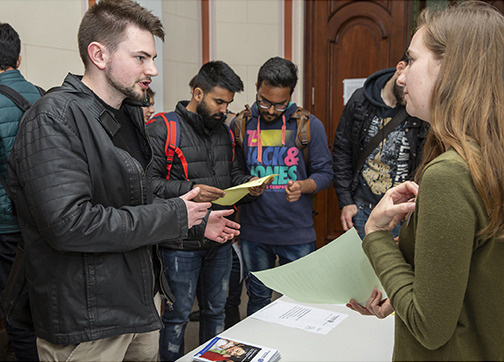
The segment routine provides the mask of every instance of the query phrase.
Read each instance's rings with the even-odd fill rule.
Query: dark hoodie
[[[378,147],[372,151],[365,162],[359,175],[356,195],[365,201],[376,204],[388,189],[401,183],[407,180],[409,167],[410,153],[410,146],[405,134],[406,122],[402,122],[399,126],[386,137],[385,142],[380,143]],[[375,73],[368,78],[364,85],[364,92],[366,97],[375,108],[375,112],[374,117],[369,125],[364,140],[364,144],[367,144],[404,106],[397,106],[393,108],[386,105],[381,96],[381,92],[386,83],[389,81],[396,71],[396,68],[389,68]]]

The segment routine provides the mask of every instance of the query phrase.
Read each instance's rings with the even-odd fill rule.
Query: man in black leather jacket
[[[159,19],[133,1],[102,0],[88,10],[79,27],[79,49],[85,68],[84,77],[69,74],[61,87],[53,89],[27,112],[21,120],[17,137],[9,159],[8,172],[26,250],[25,270],[30,298],[30,306],[40,359],[47,360],[88,360],[100,361],[121,360],[153,361],[158,359],[158,331],[162,326],[159,310],[161,303],[160,293],[170,298],[170,293],[162,277],[156,242],[167,239],[184,239],[192,232],[203,233],[213,238],[231,238],[238,233],[224,226],[238,227],[217,213],[206,216],[211,203],[197,203],[190,201],[200,190],[194,190],[182,197],[166,200],[154,199],[150,180],[152,152],[145,130],[141,106],[152,77],[158,75],[153,60],[156,55],[154,36],[164,39],[164,31]]]
[[[357,170],[358,162],[365,147],[376,134],[403,109],[405,105],[401,88],[395,82],[406,65],[406,60],[403,56],[395,68],[384,69],[371,75],[366,81],[363,88],[357,89],[351,97],[342,113],[334,139],[333,150],[333,164],[334,174],[333,183],[341,210],[341,223],[345,231],[354,226],[363,239],[365,235],[364,226],[371,211],[388,189],[404,181],[411,179],[421,158],[421,153],[426,136],[428,127],[426,123],[414,117],[407,116],[366,158],[364,164]],[[399,226],[392,232],[397,236]]]

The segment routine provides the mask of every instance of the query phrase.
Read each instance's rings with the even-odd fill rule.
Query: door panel
[[[381,69],[394,67],[406,49],[410,36],[412,1],[320,1],[306,1],[305,76],[305,106],[323,122],[328,136],[327,141],[331,150],[335,132],[343,109],[343,80],[351,78],[364,78]],[[318,194],[315,221],[318,248],[344,233],[339,219],[340,214],[334,189],[332,187]]]

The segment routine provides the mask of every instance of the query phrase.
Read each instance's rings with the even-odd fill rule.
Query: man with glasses
[[[298,79],[297,66],[290,61],[276,56],[268,60],[260,69],[258,74],[256,102],[252,105],[250,118],[245,122],[244,131],[239,131],[243,136],[243,145],[241,151],[248,172],[252,175],[260,177],[273,174],[278,174],[272,183],[267,185],[263,195],[254,202],[242,205],[240,217],[241,231],[241,245],[247,272],[246,282],[249,299],[247,311],[248,316],[271,302],[271,291],[250,273],[274,267],[277,255],[281,265],[302,257],[315,250],[316,235],[313,225],[311,195],[330,186],[333,174],[331,155],[327,145],[327,137],[322,122],[313,115],[309,115],[309,122],[306,123],[309,131],[308,156],[306,161],[302,149],[295,143],[299,132],[297,118],[299,114],[309,114],[290,101]],[[238,117],[231,123],[231,129],[240,122]]]

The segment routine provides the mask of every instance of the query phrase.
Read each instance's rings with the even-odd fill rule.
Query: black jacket
[[[151,162],[145,170],[128,152],[114,146],[111,139],[116,130],[118,123],[91,91],[76,76],[69,74],[62,86],[51,91],[25,114],[21,121],[17,137],[9,159],[9,174],[26,249],[26,269],[32,315],[37,336],[56,344],[74,344],[123,334],[147,332],[162,328],[162,323],[153,301],[153,295],[158,290],[156,281],[159,258],[152,255],[157,251],[153,245],[163,239],[184,239],[187,235],[187,213],[184,200],[153,200],[150,176]],[[124,108],[134,121],[143,153],[151,160],[152,154],[145,131],[141,107],[125,104]]]
[[[186,109],[188,101],[178,102],[176,112],[180,128],[180,141],[178,145],[188,164],[188,180],[184,172],[180,158],[175,155],[173,161],[169,180],[166,180],[167,172],[167,163],[165,150],[167,131],[164,121],[160,118],[151,123],[147,128],[154,154],[153,177],[154,194],[162,198],[178,197],[190,191],[195,184],[203,184],[216,187],[222,190],[248,181],[253,177],[243,170],[239,157],[234,157],[234,151],[232,139],[229,129],[224,123],[212,131],[205,127],[201,116]],[[161,243],[162,247],[180,250],[193,250],[213,248],[221,244],[205,239],[204,232],[199,234],[190,233],[189,238],[180,242],[174,241]],[[223,209],[218,205],[213,205],[211,209]]]
[[[338,199],[339,207],[342,208],[347,205],[354,204],[353,195],[358,183],[356,168],[362,152],[366,145],[364,141],[370,124],[376,114],[382,111],[383,106],[375,101],[370,93],[370,83],[388,74],[392,77],[396,70],[394,67],[374,73],[367,79],[364,87],[356,90],[351,97],[344,109],[337,128],[332,151],[334,172],[333,183]],[[405,120],[406,124],[406,134],[410,147],[410,159],[408,171],[411,179],[420,162],[423,145],[429,128],[427,123],[415,117],[408,116]]]

